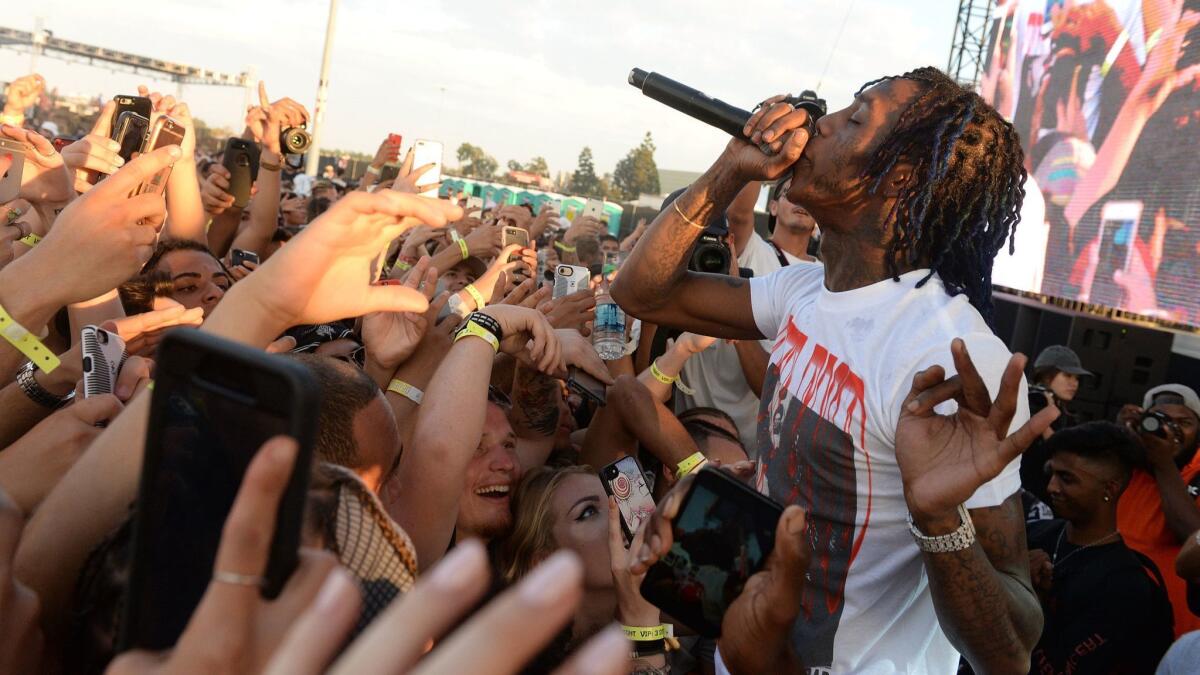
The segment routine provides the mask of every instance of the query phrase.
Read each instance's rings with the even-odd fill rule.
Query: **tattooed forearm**
[[[998,507],[972,510],[971,514],[977,531],[977,543],[968,549],[950,553],[927,553],[923,556],[937,615],[943,629],[957,649],[961,651],[977,672],[1028,672],[1031,652],[1041,633],[1043,619],[1040,606],[1029,579],[1024,524],[1019,496],[1015,495]]]
[[[561,391],[557,380],[526,367],[518,366],[512,394],[513,407],[511,419],[518,436],[527,437],[531,435],[546,437],[551,436],[556,432],[559,419],[559,399]]]

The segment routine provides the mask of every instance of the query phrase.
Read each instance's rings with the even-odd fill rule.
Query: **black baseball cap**
[[[1090,376],[1094,374],[1083,368],[1080,359],[1076,353],[1068,347],[1060,345],[1055,345],[1046,348],[1039,354],[1034,364],[1034,368],[1052,367],[1059,371],[1078,376]]]

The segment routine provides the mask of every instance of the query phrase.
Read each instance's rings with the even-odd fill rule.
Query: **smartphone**
[[[400,166],[398,163],[386,163],[381,169],[378,183],[381,184],[393,181],[398,177]]]
[[[23,175],[23,167],[28,146],[24,143],[5,138],[0,138],[0,203],[8,202],[17,198],[20,192]]]
[[[1125,274],[1129,274],[1137,239],[1143,205],[1142,201],[1108,201],[1102,208],[1098,237],[1099,247],[1097,264],[1089,284],[1085,284],[1082,295],[1087,297],[1084,301],[1114,307],[1125,307],[1127,298],[1124,289],[1115,282],[1114,275],[1119,270]]]
[[[83,381],[83,394],[85,398],[114,393],[119,372],[127,357],[124,340],[118,335],[93,325],[86,325],[81,330],[82,363]]]
[[[641,593],[645,599],[704,637],[714,638],[720,635],[721,621],[726,610],[741,592],[747,580],[761,569],[774,547],[776,527],[783,507],[717,468],[707,467],[700,470],[684,499],[673,524],[673,543],[669,551],[649,569],[641,585]]]
[[[257,144],[252,141],[235,137],[227,139],[222,159],[222,164],[230,173],[230,193],[234,198],[234,207],[243,208],[249,203],[251,189],[257,178],[259,166],[260,150]]]
[[[635,457],[625,456],[601,469],[599,474],[606,493],[616,499],[622,528],[627,544],[631,542],[640,525],[651,516],[655,509],[655,504],[643,470]]]
[[[417,187],[436,185],[441,182],[443,161],[443,148],[442,143],[436,141],[422,140],[416,140],[414,146],[414,157],[412,165],[414,169],[430,164],[434,164],[433,168],[424,173],[416,183]],[[438,198],[438,189],[429,189],[419,194],[426,197]]]
[[[568,388],[600,406],[606,405],[606,385],[586,372],[571,365],[568,369],[567,384]]]
[[[397,147],[397,150],[402,144],[403,138],[401,134],[389,133],[387,138],[387,142],[389,145],[393,145]]]
[[[554,283],[552,298],[556,299],[590,287],[590,274],[587,267],[563,264],[559,264],[555,270]]]
[[[588,216],[603,221],[604,217],[604,205],[602,201],[593,199],[589,199],[586,204],[583,211],[583,215]]]
[[[260,261],[260,257],[257,253],[240,249],[232,249],[231,254],[231,266],[237,267],[245,262],[250,262],[257,265]]]
[[[523,228],[512,226],[504,226],[502,233],[502,247],[506,247],[510,245],[517,244],[525,248],[530,248],[530,239],[528,231]]]
[[[132,562],[121,626],[118,652],[133,648],[160,650],[174,646],[208,586],[223,528],[249,462],[265,441],[280,434],[295,438],[300,448],[279,506],[260,595],[269,599],[277,596],[296,567],[318,409],[318,382],[302,365],[282,356],[272,355],[199,331],[168,332],[159,347],[133,531]]]
[[[149,136],[144,145],[142,152],[148,152],[171,145],[180,146],[186,134],[186,130],[183,125],[167,116],[162,114],[153,124]],[[138,190],[138,194],[152,193],[161,195],[165,191],[166,183],[171,171],[171,167],[166,167],[158,172],[148,181],[142,184]]]
[[[127,112],[131,112],[148,119],[152,116],[153,106],[151,99],[147,97],[127,95],[118,95],[113,98],[116,104],[113,116],[114,121],[119,119],[121,115]],[[119,140],[115,133],[116,129],[114,124],[112,139]]]
[[[604,255],[602,271],[603,276],[607,279],[608,276],[619,269],[624,260],[623,252],[619,251],[606,251]]]
[[[140,152],[144,147],[148,130],[150,125],[149,118],[135,112],[128,111],[121,113],[114,125],[113,139],[120,145],[118,153],[126,163],[133,159],[135,153]]]

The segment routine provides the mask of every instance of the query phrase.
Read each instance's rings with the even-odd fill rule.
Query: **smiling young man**
[[[757,487],[780,502],[804,506],[812,555],[790,646],[810,672],[956,672],[961,651],[978,672],[1025,672],[1042,626],[1041,612],[1029,580],[1016,454],[1054,418],[1051,410],[1029,422],[1021,358],[1013,357],[990,329],[992,260],[1016,226],[1023,197],[1023,157],[1015,130],[977,96],[932,67],[865,85],[849,107],[820,118],[810,139],[806,113],[776,99],[768,100],[744,130],[754,143],[734,138],[711,168],[657,218],[635,249],[611,293],[630,314],[653,323],[724,338],[775,340],[759,413]],[[725,209],[746,182],[790,178],[787,201],[801,206],[821,224],[823,265],[792,265],[775,274],[750,280],[688,272],[685,260],[708,217]],[[993,433],[976,435],[952,432],[957,421],[933,415],[927,404],[952,397],[957,386],[961,420],[986,418]]]

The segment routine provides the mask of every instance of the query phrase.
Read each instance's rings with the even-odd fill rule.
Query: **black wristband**
[[[491,316],[476,310],[467,316],[466,321],[470,321],[475,323],[494,335],[498,341],[502,342],[504,338],[503,331],[499,322]]]
[[[646,641],[633,641],[634,653],[634,657],[644,657],[657,655],[665,653],[665,640],[661,639]]]

